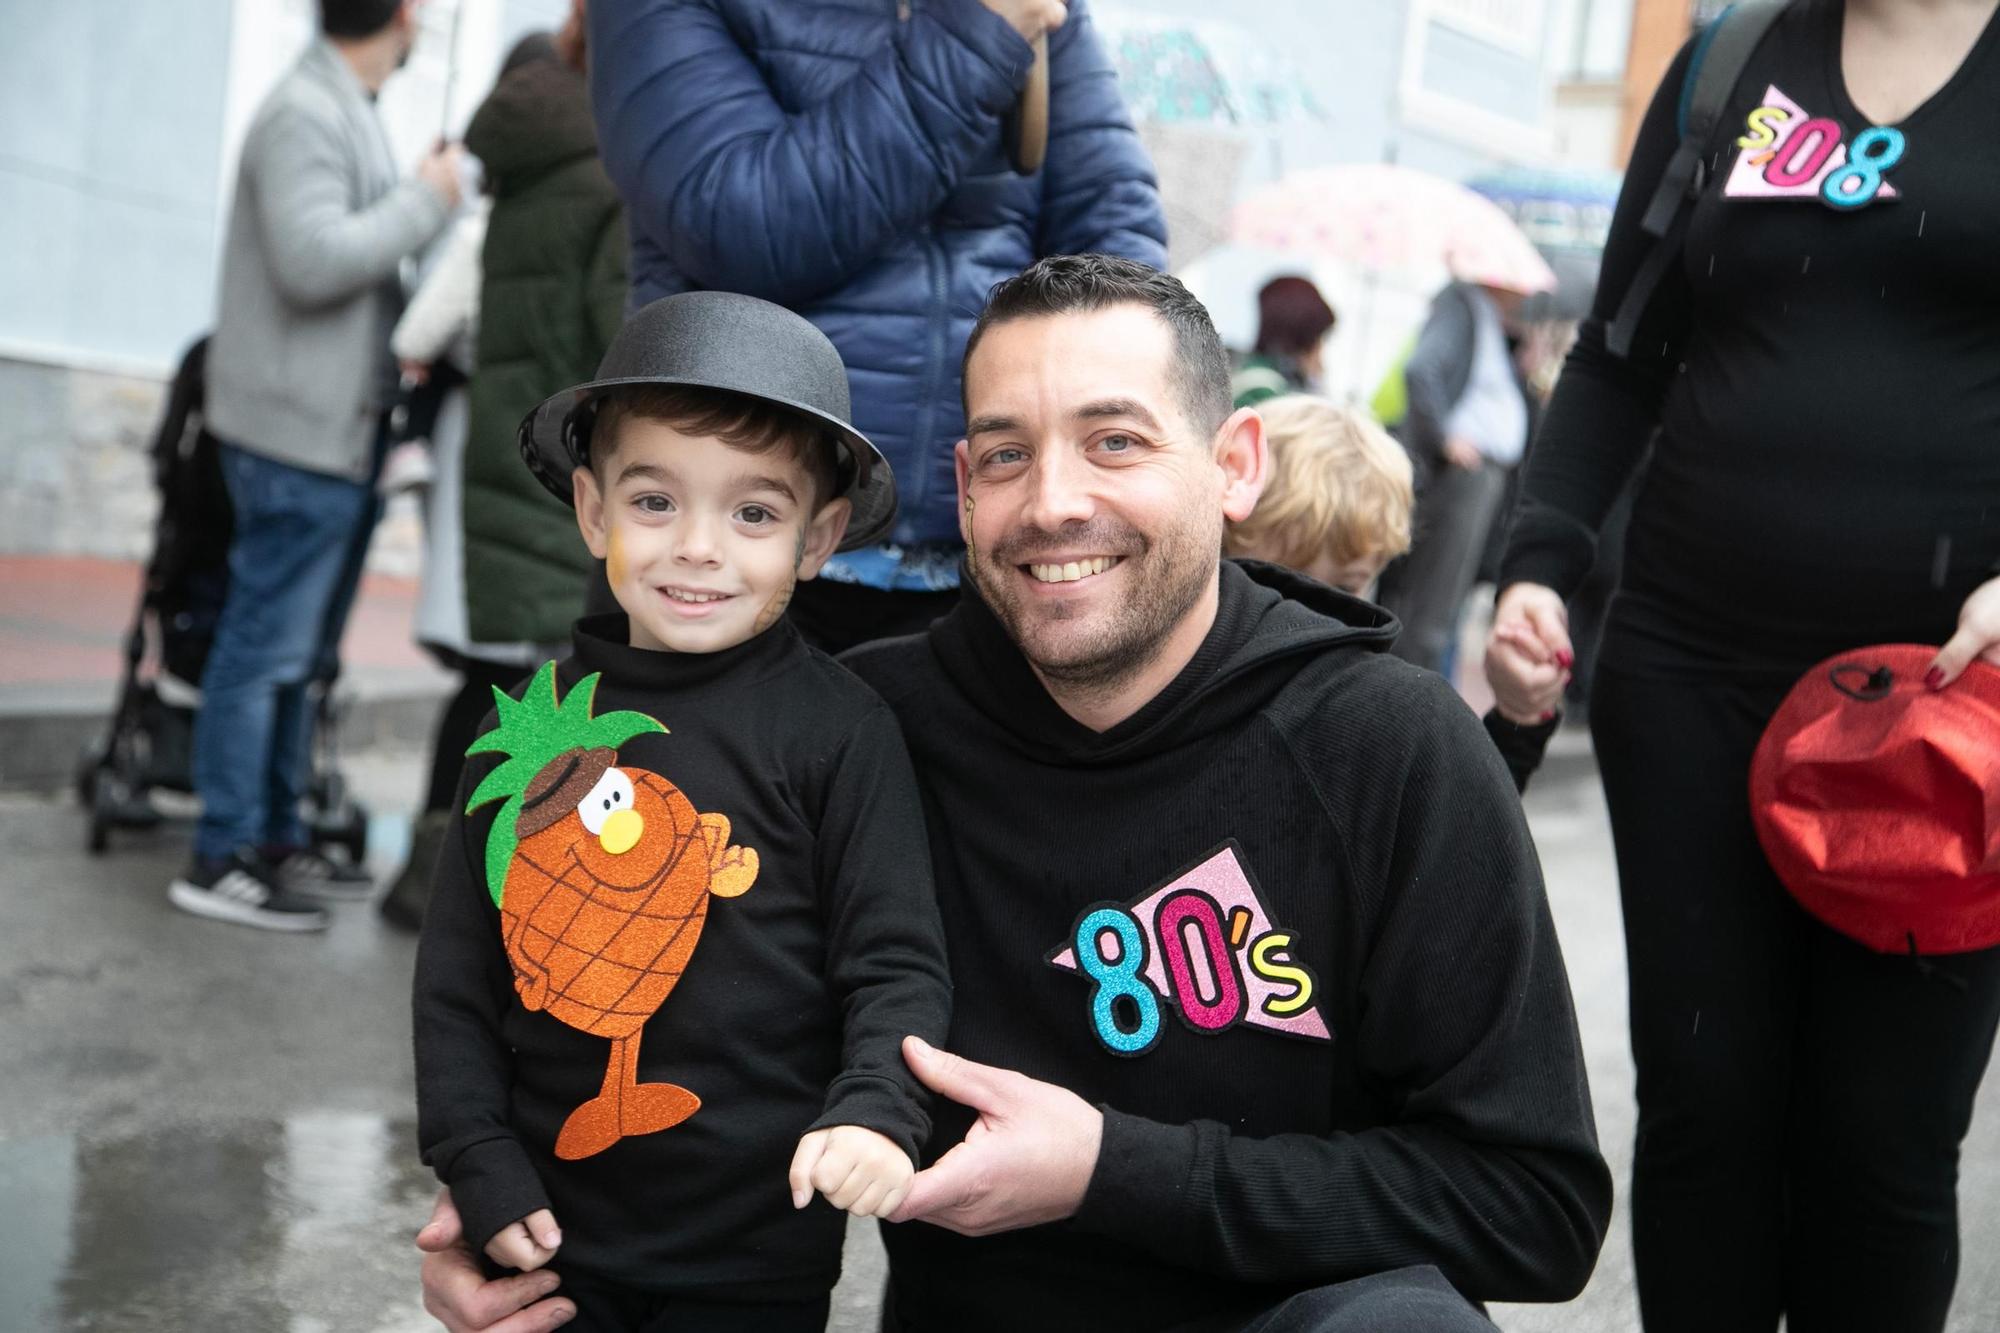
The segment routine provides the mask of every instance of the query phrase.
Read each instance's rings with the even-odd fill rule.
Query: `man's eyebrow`
[[[982,434],[1020,431],[1021,427],[1019,420],[1009,417],[993,415],[972,418],[967,424],[966,432],[968,439]]]
[[[1123,417],[1134,419],[1156,434],[1164,429],[1158,420],[1137,400],[1120,398],[1099,400],[1084,404],[1071,413],[1072,419],[1083,420]]]

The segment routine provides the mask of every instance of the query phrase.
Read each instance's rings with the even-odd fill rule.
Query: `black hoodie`
[[[950,1050],[1067,1087],[1104,1109],[1100,1159],[1078,1216],[1061,1224],[973,1240],[921,1223],[888,1228],[899,1317],[912,1328],[1150,1329],[1225,1322],[1307,1287],[1429,1262],[1475,1299],[1564,1300],[1588,1279],[1610,1210],[1610,1180],[1597,1146],[1571,998],[1535,855],[1508,773],[1472,714],[1438,678],[1383,653],[1396,629],[1387,613],[1271,565],[1224,563],[1218,620],[1188,667],[1136,715],[1100,735],[1061,712],[967,579],[964,603],[926,636],[862,647],[845,659],[898,713],[923,788],[955,994]],[[928,1160],[963,1137],[970,1113],[940,1100]],[[1144,986],[1118,961],[1122,931],[1152,976]],[[1103,909],[1083,933],[1100,986],[1072,963],[1078,928]]]

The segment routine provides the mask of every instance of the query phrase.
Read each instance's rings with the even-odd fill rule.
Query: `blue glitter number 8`
[[[1822,184],[1821,193],[1826,204],[1839,209],[1855,209],[1872,202],[1883,184],[1883,174],[1901,160],[1906,148],[1905,136],[1898,130],[1888,127],[1872,127],[1857,135],[1851,144],[1847,163],[1830,173]],[[1859,182],[1855,189],[1847,190],[1844,184],[1850,180]]]
[[[1113,1053],[1134,1056],[1150,1048],[1159,1035],[1161,1020],[1158,1000],[1139,974],[1144,960],[1144,944],[1140,929],[1129,913],[1113,908],[1101,908],[1086,915],[1076,927],[1074,943],[1078,963],[1093,982],[1090,1004],[1093,1026],[1100,1041]],[[1137,1011],[1137,1026],[1129,1032],[1119,1024],[1115,1001],[1121,997],[1130,997]],[[1099,947],[1101,935],[1108,930],[1118,938],[1119,952],[1115,966],[1103,957]]]

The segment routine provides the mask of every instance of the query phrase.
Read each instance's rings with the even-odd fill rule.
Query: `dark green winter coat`
[[[505,73],[466,130],[465,146],[482,161],[495,196],[485,240],[476,372],[472,378],[464,492],[465,580],[470,635],[475,642],[563,642],[581,611],[591,562],[570,508],[549,495],[523,465],[516,442],[519,421],[548,394],[591,378],[622,317],[626,288],[626,240],[620,201],[600,164],[585,79],[567,67],[544,58]]]

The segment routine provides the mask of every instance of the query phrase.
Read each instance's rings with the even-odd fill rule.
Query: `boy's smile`
[[[755,453],[710,436],[690,435],[663,421],[628,416],[619,423],[607,457],[573,474],[579,524],[592,553],[605,559],[611,591],[629,616],[631,645],[658,651],[715,652],[740,644],[770,628],[783,613],[798,578],[812,578],[839,542],[850,507],[845,499],[831,500],[813,514],[814,482],[809,469],[783,446]]]

